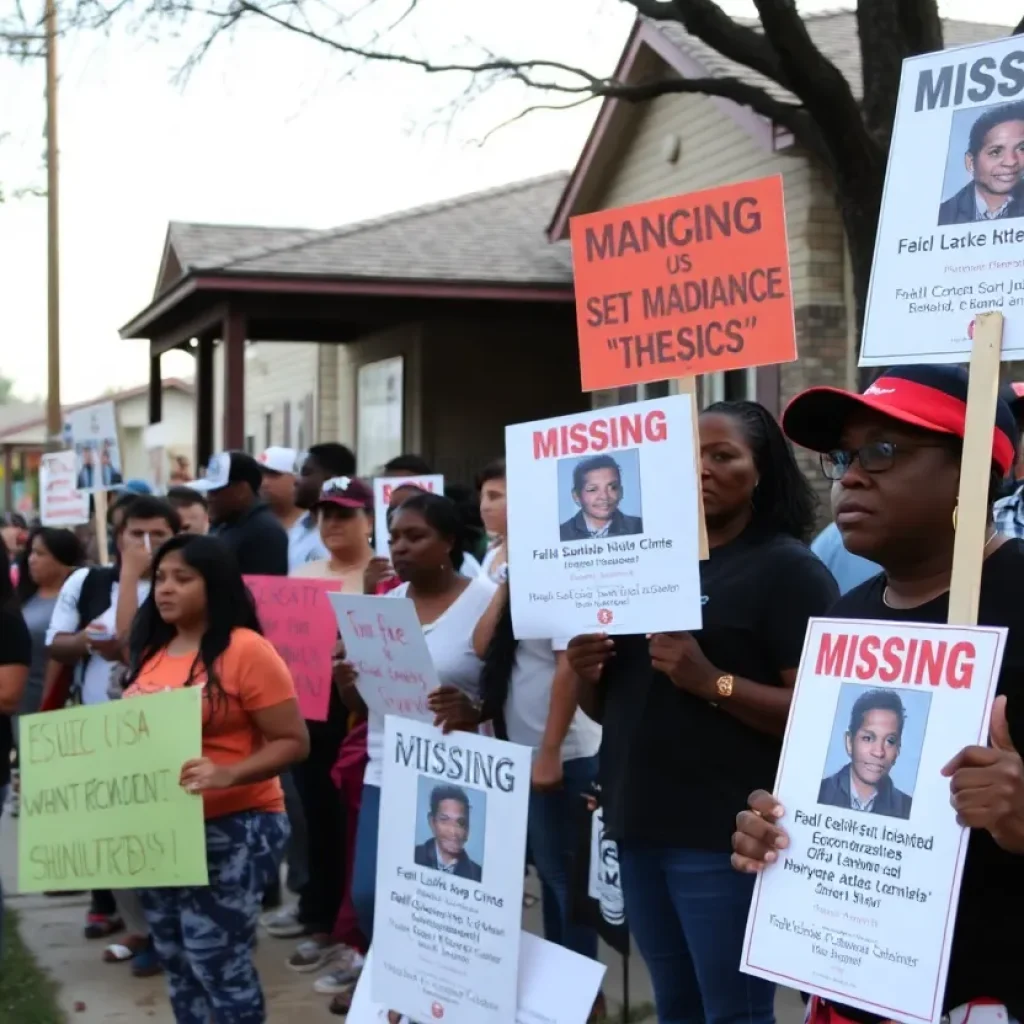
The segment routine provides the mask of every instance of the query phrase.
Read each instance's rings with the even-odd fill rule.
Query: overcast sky
[[[151,299],[168,220],[327,227],[572,166],[598,108],[595,103],[567,113],[534,115],[501,131],[482,147],[475,140],[519,110],[524,98],[517,87],[504,88],[473,103],[447,127],[439,114],[463,88],[461,80],[389,66],[367,66],[349,77],[347,64],[330,50],[268,26],[251,26],[216,46],[184,87],[171,80],[190,48],[188,40],[162,38],[160,43],[127,32],[70,39],[61,49],[62,399],[84,400],[112,386],[130,386],[146,379],[146,343],[119,341],[116,330]],[[613,66],[631,22],[631,9],[616,0],[519,0],[518,4],[470,0],[422,0],[418,19],[403,26],[406,42],[437,60],[470,52],[466,39],[509,57],[554,57],[604,73]],[[25,199],[0,206],[0,373],[14,378],[21,397],[42,395],[46,378],[46,224],[44,199]],[[8,139],[0,147],[0,178],[8,187],[43,182],[43,63],[0,65],[0,95],[20,97],[3,112]],[[940,6],[947,16],[998,23],[1019,18],[1009,0],[948,0]],[[190,372],[191,357],[174,355],[164,360],[165,374]],[[730,14],[752,14],[750,3],[723,1]],[[804,0],[804,12],[836,8],[836,2]],[[427,19],[444,10],[444,24]]]

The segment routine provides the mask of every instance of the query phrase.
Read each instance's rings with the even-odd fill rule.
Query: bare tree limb
[[[482,146],[499,131],[520,121],[534,113],[542,111],[562,111],[572,109],[593,101],[596,97],[592,95],[588,95],[565,104],[534,104],[526,107],[518,113],[490,129],[478,140],[477,145]]]
[[[1021,19],[1017,24],[1012,33],[1013,35],[1024,34],[1024,15]]]
[[[896,0],[899,23],[908,56],[938,51],[944,47],[942,20],[934,0]]]

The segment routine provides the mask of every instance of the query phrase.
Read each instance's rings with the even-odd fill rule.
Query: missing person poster
[[[757,878],[741,961],[742,971],[890,1019],[934,1024],[939,1022],[968,833],[957,824],[942,767],[965,746],[985,743],[1006,636],[1006,629],[843,620],[810,620],[783,747],[776,790],[791,845]]]
[[[861,364],[873,366],[904,363],[966,362],[970,355],[973,319],[980,313],[994,310],[1005,314],[1002,359],[1024,359],[1024,317],[1014,309],[1024,310],[1024,118],[1024,46],[1019,35],[906,59],[903,66],[864,325]]]
[[[581,1024],[588,1020],[606,970],[605,965],[524,931],[520,943],[517,1005],[514,1021],[518,1024]],[[409,1018],[374,1002],[370,993],[374,954],[372,948],[367,954],[365,967],[356,987],[346,1024],[413,1024]]]
[[[513,624],[517,639],[570,637],[583,633],[629,634],[701,628],[698,505],[690,395],[679,395],[506,427],[510,587]]]
[[[454,1024],[507,1024],[515,1015],[531,755],[529,748],[475,734],[456,732],[445,735],[431,725],[388,715],[385,726],[374,932],[373,1001],[418,1021],[443,1019]]]
[[[412,599],[392,598],[385,600],[367,595],[332,594],[330,598],[346,653],[346,658],[357,670],[357,689],[368,709],[379,716],[395,715],[432,723],[435,717],[427,705],[427,698],[440,684]]]
[[[82,491],[90,492],[109,489],[124,482],[122,461],[114,402],[108,401],[70,410],[65,414],[64,427],[65,442],[75,451],[77,467],[77,488]]]
[[[389,553],[388,513],[391,508],[418,491],[444,495],[444,476],[439,474],[431,474],[420,476],[378,477],[373,480],[374,494],[375,554],[380,557],[387,557]]]
[[[570,228],[583,391],[590,391],[794,360],[796,348],[782,178],[775,176],[609,210],[602,210],[571,218]]]

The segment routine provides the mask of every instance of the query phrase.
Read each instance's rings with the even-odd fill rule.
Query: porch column
[[[195,350],[196,366],[196,473],[206,466],[213,452],[213,423],[214,349],[213,338],[208,334],[199,336],[197,349]]]
[[[244,408],[245,374],[245,347],[247,324],[245,314],[229,309],[223,321],[222,342],[224,348],[223,413],[223,437],[225,450],[242,450],[245,444],[245,412]]]
[[[162,418],[162,386],[161,355],[154,352],[151,345],[148,393],[148,423],[153,424],[161,422]]]

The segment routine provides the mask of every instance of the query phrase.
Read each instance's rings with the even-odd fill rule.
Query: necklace
[[[909,610],[906,608],[892,603],[889,598],[890,593],[890,589],[887,583],[883,590],[882,599],[884,605],[888,608],[895,610]],[[992,528],[987,538],[982,551],[982,559],[986,557],[993,542],[997,540],[999,536],[998,532]],[[936,593],[935,597],[940,596]],[[932,597],[927,600],[932,600]]]

